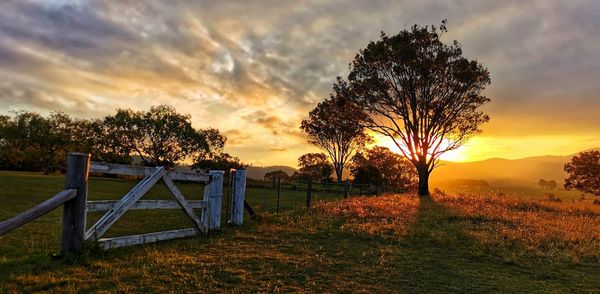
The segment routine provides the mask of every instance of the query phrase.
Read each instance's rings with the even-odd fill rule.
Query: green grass
[[[109,252],[91,251],[89,258],[73,261],[53,260],[50,255],[59,249],[61,210],[55,211],[0,238],[0,292],[36,292],[36,291],[95,292],[98,291],[177,292],[204,290],[214,292],[537,292],[537,293],[582,292],[582,293],[598,292],[600,288],[600,264],[597,261],[576,261],[524,252],[518,247],[503,246],[498,248],[483,245],[471,233],[484,220],[468,218],[438,202],[422,202],[403,234],[387,233],[371,234],[347,229],[350,219],[321,213],[306,213],[304,191],[285,192],[281,200],[282,214],[272,214],[277,191],[259,188],[248,188],[247,198],[258,211],[265,211],[264,200],[267,199],[266,212],[262,212],[258,221],[246,219],[243,227],[237,228],[224,225],[222,230],[208,236],[110,250]],[[0,171],[0,221],[27,209],[63,189],[63,177]],[[110,236],[191,227],[181,211],[132,211],[109,232]],[[137,182],[119,179],[92,178],[88,189],[91,200],[119,198]],[[202,199],[201,185],[177,183],[188,199]],[[158,185],[144,199],[169,199],[166,189]],[[328,195],[317,193],[317,197],[329,198]]]

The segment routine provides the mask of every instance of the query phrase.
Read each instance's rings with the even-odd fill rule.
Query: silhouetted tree
[[[366,115],[361,108],[342,95],[345,93],[334,92],[330,98],[318,104],[309,114],[309,118],[301,122],[301,128],[308,136],[308,142],[325,150],[329,156],[333,164],[338,182],[342,180],[344,167],[355,151],[361,148],[372,139],[365,132],[365,128],[358,123],[365,119]]]
[[[241,164],[238,159],[222,153],[226,139],[218,130],[209,128],[197,130],[192,127],[190,116],[178,114],[173,107],[161,105],[152,108],[146,112],[137,112],[130,110],[118,110],[116,114],[100,120],[75,119],[61,112],[55,112],[45,117],[36,113],[24,111],[14,112],[14,116],[0,115],[0,169],[53,172],[64,170],[66,153],[71,151],[92,153],[93,160],[128,164],[132,163],[132,155],[138,154],[146,165],[164,165],[170,167],[179,161],[192,158],[196,163],[210,161],[216,164],[239,167]]]
[[[600,197],[600,151],[589,151],[587,152],[582,152],[572,158],[569,163],[565,164],[564,169],[568,175],[564,185],[566,189],[575,189],[584,192],[593,194]]]
[[[299,169],[298,174],[298,178],[302,180],[306,180],[310,179],[316,181],[326,182],[330,180],[331,175],[333,171],[331,164],[328,160],[326,155],[322,153],[308,153],[299,157],[298,161]]]
[[[226,138],[215,129],[197,130],[192,127],[190,116],[177,113],[173,106],[161,105],[152,107],[146,112],[119,109],[115,115],[106,117],[104,122],[109,131],[108,135],[114,143],[124,150],[130,150],[139,156],[145,165],[155,166],[157,165],[171,167],[181,160],[196,157],[204,157],[220,153],[224,145]]]
[[[392,188],[397,191],[404,191],[416,186],[418,179],[416,171],[413,165],[406,159],[402,156],[391,151],[387,147],[376,146],[355,155],[352,160],[353,164],[352,172],[357,183],[365,184],[370,183],[376,185],[383,184]],[[372,179],[369,181],[369,176]]]
[[[43,171],[47,174],[63,169],[65,157],[68,151],[85,151],[88,141],[81,134],[81,128],[86,125],[89,121],[73,119],[69,116],[60,112],[55,112],[46,117],[40,115],[36,113],[24,111],[14,112],[14,117],[0,116],[0,168],[5,169],[35,171]]]
[[[343,82],[338,83],[336,92],[344,92],[343,97],[349,97],[371,115],[363,124],[373,131],[391,138],[417,169],[419,177],[419,195],[429,196],[429,176],[439,161],[439,156],[445,152],[456,149],[465,143],[471,136],[480,132],[479,126],[490,119],[477,108],[491,100],[480,94],[490,82],[489,71],[476,61],[463,58],[461,46],[455,41],[450,45],[443,44],[439,37],[446,31],[445,20],[439,28],[432,26],[420,27],[416,25],[391,37],[382,32],[380,41],[369,43],[366,49],[360,51],[352,62],[347,84]]]
[[[541,179],[538,181],[538,185],[542,187],[550,190],[554,190],[557,186],[557,182],[554,180],[549,180]]]
[[[276,171],[272,171],[265,174],[264,179],[267,180],[275,180],[280,179],[285,181],[290,179],[290,177],[285,171],[281,170],[274,170]]]
[[[197,157],[191,167],[193,169],[198,171],[207,170],[222,170],[227,171],[231,169],[243,169],[246,165],[241,162],[239,158],[234,157],[227,153],[221,153],[210,156]]]

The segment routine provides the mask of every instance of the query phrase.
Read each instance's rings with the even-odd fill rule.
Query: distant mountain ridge
[[[573,156],[579,153],[563,156],[551,155],[535,156],[516,159],[493,158],[472,162],[456,162],[442,161],[438,167],[432,172],[431,181],[433,184],[442,182],[467,179],[480,180],[485,180],[491,182],[521,182],[529,185],[537,183],[538,179],[554,180],[560,183],[564,181],[566,174],[563,169],[565,164],[569,162]],[[297,169],[289,166],[281,165],[274,165],[272,166],[251,166],[247,167],[247,177],[253,179],[262,180],[265,174],[277,170],[282,170],[291,176]],[[600,148],[593,148],[582,151],[600,151]],[[344,177],[348,176],[348,170],[345,170]],[[179,169],[190,169],[183,166]]]
[[[562,183],[566,176],[564,169],[564,165],[570,161],[572,157],[578,153],[564,156],[549,155],[528,157],[519,159],[494,158],[473,162],[441,162],[439,166],[433,172],[431,178],[432,183],[464,179],[481,179],[489,181],[503,182],[503,181],[535,183],[540,179],[553,180]],[[585,150],[585,151],[600,150],[596,148]]]

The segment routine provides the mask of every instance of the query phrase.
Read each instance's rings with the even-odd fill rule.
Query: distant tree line
[[[118,109],[116,114],[107,116],[102,119],[78,119],[61,112],[55,112],[45,117],[35,112],[23,111],[12,112],[12,115],[0,115],[0,169],[6,170],[55,172],[64,170],[66,156],[67,152],[87,152],[92,154],[93,160],[115,163],[132,164],[135,157],[139,158],[141,164],[149,166],[162,166],[171,167],[186,160],[193,161],[193,168],[199,169],[224,168],[239,168],[243,166],[239,159],[222,152],[226,139],[216,128],[196,129],[191,125],[191,116],[180,114],[171,106],[161,105],[152,107],[147,111],[134,111],[130,109]]]
[[[354,155],[347,163],[349,167],[352,179],[352,183],[356,185],[366,185],[379,187],[384,186],[395,191],[401,192],[416,188],[418,181],[416,170],[412,164],[401,155],[393,152],[385,147],[375,146],[369,149],[363,148],[355,153]],[[338,174],[326,154],[322,153],[308,153],[299,157],[298,162],[299,169],[291,175],[282,170],[276,170],[266,173],[264,177],[265,180],[274,182],[279,179],[285,181],[306,181],[310,180],[315,182],[328,183],[333,181],[332,174]]]

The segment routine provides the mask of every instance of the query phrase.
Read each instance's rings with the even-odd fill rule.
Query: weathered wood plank
[[[119,175],[142,176],[146,176],[151,175],[155,168],[151,167],[147,167],[127,165],[107,163],[97,162],[91,162],[90,168],[90,172],[96,173],[115,174]],[[166,172],[172,180],[191,181],[202,182],[207,183],[210,179],[209,175],[203,173],[199,173],[175,171],[166,171]]]
[[[246,186],[246,170],[236,170],[233,179],[233,190],[231,210],[231,223],[235,225],[242,225],[243,223],[245,190]]]
[[[216,170],[211,170],[209,173],[212,179],[205,189],[209,191],[209,212],[208,229],[211,230],[216,230],[220,229],[221,219],[221,212],[223,193],[223,185],[224,171]]]
[[[99,245],[102,249],[106,250],[108,249],[134,245],[151,243],[161,241],[190,237],[202,234],[199,229],[193,228],[189,228],[187,229],[183,229],[168,231],[151,233],[127,236],[118,237],[110,238],[102,238],[98,240]]]
[[[66,202],[76,197],[77,193],[77,189],[68,189],[60,192],[55,195],[47,200],[39,204],[35,207],[16,216],[1,222],[0,223],[0,235],[7,233],[39,217],[55,209]]]
[[[207,208],[203,209],[200,218],[200,220],[204,226],[204,227],[209,228],[210,214],[210,195],[208,185],[204,187],[203,201],[207,202],[208,206]]]
[[[141,181],[130,191],[110,210],[103,216],[86,232],[85,237],[86,240],[92,237],[99,238],[128,210],[164,175],[164,167],[156,167],[154,173],[148,176]]]
[[[65,177],[65,189],[77,189],[77,194],[73,199],[65,202],[63,212],[63,225],[61,239],[61,254],[64,255],[68,253],[81,253],[84,248],[84,244],[86,225],[86,207],[88,188],[88,177],[91,154],[87,153],[69,153],[67,159],[67,171]]]
[[[177,202],[188,216],[196,225],[198,229],[204,233],[206,233],[207,229],[200,221],[200,220],[193,210],[193,208],[189,205],[187,201],[183,195],[175,185],[168,175],[163,175],[163,182]]]
[[[139,200],[128,210],[139,210],[162,209],[181,209],[181,207],[176,201],[170,200]],[[103,200],[99,201],[87,201],[87,212],[98,212],[107,211],[113,208],[120,200]],[[208,207],[208,201],[200,200],[191,200],[187,201],[190,207],[196,209],[204,208]]]

